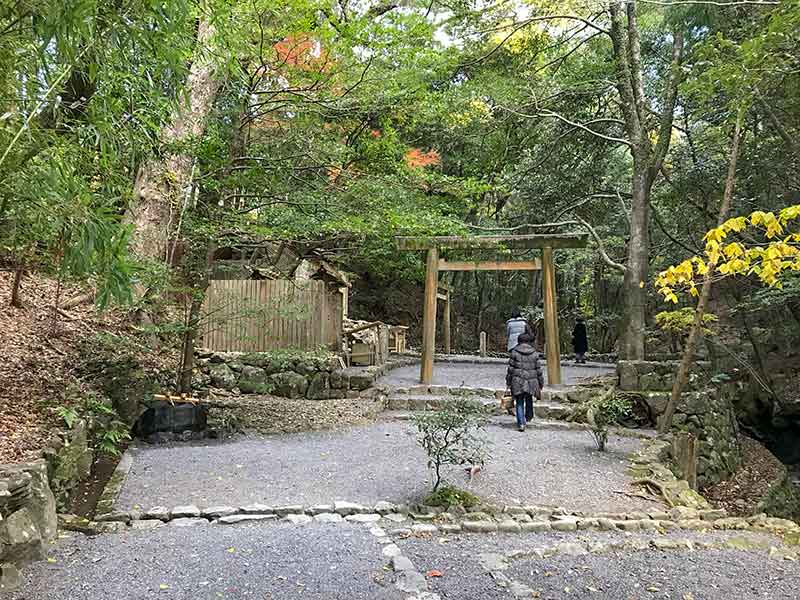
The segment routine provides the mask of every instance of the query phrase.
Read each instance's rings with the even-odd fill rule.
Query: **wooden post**
[[[555,269],[553,257],[553,248],[545,247],[542,252],[543,276],[544,317],[545,333],[545,353],[547,365],[548,385],[561,385],[560,353],[559,332],[557,318],[557,307],[555,277]]]
[[[480,357],[486,357],[487,353],[487,335],[485,331],[480,331]]]
[[[451,354],[451,327],[450,320],[451,314],[450,291],[446,291],[446,298],[444,302],[442,328],[443,333],[444,353],[447,354]]]
[[[686,432],[676,432],[673,438],[672,451],[673,456],[684,478],[693,490],[697,490],[697,442],[696,438],[693,434]]]
[[[432,382],[433,372],[433,364],[435,349],[436,318],[438,283],[438,251],[437,247],[428,248],[426,270],[423,321],[423,343],[420,379],[421,383],[428,384]]]

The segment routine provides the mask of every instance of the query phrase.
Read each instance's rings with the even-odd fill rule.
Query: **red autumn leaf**
[[[432,569],[428,571],[427,570],[426,576],[429,577],[442,577],[443,573],[440,571],[436,569]]]
[[[441,159],[439,153],[435,150],[430,150],[426,153],[419,149],[415,148],[408,151],[405,155],[405,160],[407,165],[412,168],[421,167],[425,167],[431,165],[437,165],[441,164]]]

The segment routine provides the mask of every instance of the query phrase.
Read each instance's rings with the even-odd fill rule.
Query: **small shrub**
[[[616,395],[616,389],[612,387],[605,393],[597,399],[591,402],[586,413],[586,419],[595,442],[599,451],[605,451],[608,434],[608,427],[619,423],[632,415],[632,404],[630,398],[626,395]]]
[[[487,439],[480,434],[486,422],[486,413],[480,404],[464,399],[455,399],[444,409],[422,413],[414,416],[414,421],[418,431],[418,442],[428,454],[428,468],[434,470],[435,477],[433,492],[437,491],[441,482],[441,468],[445,465],[483,465],[489,456]]]
[[[124,422],[114,419],[109,424],[99,427],[95,432],[95,446],[97,450],[104,454],[112,456],[119,456],[121,453],[121,446],[132,438]]]
[[[480,499],[476,496],[465,490],[449,485],[444,485],[434,492],[427,496],[424,503],[429,506],[440,506],[445,507],[458,505],[468,509],[480,504]]]
[[[64,406],[60,406],[55,408],[56,413],[65,423],[69,429],[72,429],[75,423],[80,417],[79,413],[73,408]]]

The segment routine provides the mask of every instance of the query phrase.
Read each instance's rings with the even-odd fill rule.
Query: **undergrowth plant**
[[[418,430],[417,440],[428,455],[428,468],[434,470],[434,479],[433,492],[438,491],[442,478],[441,468],[446,465],[482,466],[489,457],[488,441],[481,433],[486,421],[485,411],[480,404],[462,398],[449,403],[446,408],[415,415],[413,419]]]
[[[586,418],[598,450],[605,451],[608,435],[608,428],[619,423],[624,419],[631,416],[633,407],[631,401],[628,397],[616,393],[616,388],[612,387],[600,397],[591,402],[586,414]]]
[[[80,419],[84,419],[88,422],[91,435],[91,445],[100,453],[112,456],[119,456],[123,445],[131,439],[129,428],[120,418],[117,412],[107,401],[93,393],[81,392],[73,389],[69,393],[74,396],[79,394],[83,395],[81,400],[73,402],[68,406],[59,406],[54,409],[55,414],[62,419],[68,428],[72,429]]]

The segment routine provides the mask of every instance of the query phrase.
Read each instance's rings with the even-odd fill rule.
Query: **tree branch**
[[[631,146],[631,141],[624,139],[606,135],[589,128],[585,124],[572,121],[561,115],[552,111],[546,110],[541,110],[535,114],[526,114],[507,107],[497,106],[501,109],[521,117],[528,118],[537,118],[548,117],[555,118],[575,128],[580,129],[597,137],[612,142]],[[609,121],[609,119],[598,119],[590,122],[591,123],[596,122]]]
[[[674,31],[673,36],[672,56],[670,64],[670,74],[662,105],[658,137],[653,155],[653,161],[650,171],[651,178],[655,178],[660,169],[670,145],[678,87],[681,80],[681,65],[683,56],[684,40],[683,33],[679,31]]]
[[[626,127],[629,139],[639,145],[641,136],[641,126],[636,109],[636,100],[630,76],[630,64],[628,58],[628,36],[624,33],[625,25],[622,10],[622,1],[616,0],[610,4],[609,9],[611,16],[611,37],[614,50],[616,85],[620,98],[620,107],[626,123]]]
[[[597,245],[598,252],[605,263],[609,266],[623,273],[623,274],[627,272],[627,268],[626,266],[611,259],[606,252],[602,241],[594,228],[586,221],[576,214],[576,219],[587,229]]]

